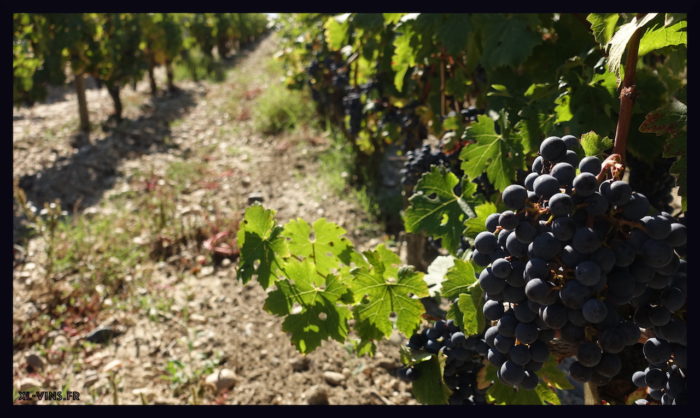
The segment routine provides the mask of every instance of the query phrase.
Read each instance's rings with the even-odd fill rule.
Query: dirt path
[[[133,302],[125,307],[109,294],[100,294],[100,308],[95,321],[124,332],[105,346],[81,344],[84,333],[72,335],[58,324],[40,341],[13,352],[13,376],[16,389],[34,381],[46,389],[65,389],[81,392],[80,403],[111,404],[135,404],[146,403],[305,404],[326,398],[330,404],[415,404],[408,385],[391,375],[399,365],[398,346],[404,342],[397,336],[380,345],[376,358],[356,358],[342,345],[329,341],[305,358],[297,353],[281,329],[282,320],[262,310],[265,293],[255,282],[244,286],[235,279],[236,262],[216,264],[201,259],[202,267],[183,271],[169,261],[143,263],[129,275],[128,299],[164,301],[159,305]],[[377,242],[381,232],[357,202],[332,192],[324,182],[317,156],[330,144],[328,138],[309,128],[271,138],[255,132],[250,111],[271,80],[262,69],[278,48],[273,35],[236,62],[224,83],[180,83],[182,93],[150,101],[145,83],[124,92],[126,122],[107,133],[93,132],[93,145],[76,150],[69,145],[77,106],[71,94],[65,100],[14,111],[14,176],[35,203],[59,198],[65,207],[76,208],[82,216],[98,217],[124,209],[112,203],[115,196],[142,192],[142,185],[134,180],[145,171],[161,177],[177,163],[205,167],[208,187],[182,187],[175,200],[176,213],[218,210],[220,217],[235,219],[245,207],[251,193],[261,194],[266,207],[275,209],[283,222],[296,217],[312,220],[322,216],[348,229],[350,239],[362,249]],[[14,324],[16,333],[20,322],[39,321],[43,313],[37,289],[47,280],[42,274],[42,238],[34,238],[24,250],[25,258],[14,269]],[[88,91],[92,122],[105,120],[111,104],[105,91]],[[225,368],[234,373],[232,389],[219,394],[204,382],[208,375]],[[42,364],[29,369],[34,353]],[[73,276],[61,278],[69,287]]]

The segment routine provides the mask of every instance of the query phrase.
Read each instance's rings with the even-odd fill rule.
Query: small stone
[[[62,362],[65,356],[65,351],[60,349],[51,349],[47,351],[47,359],[48,363],[53,364],[58,364]]]
[[[28,368],[32,371],[37,371],[35,372],[41,371],[44,369],[45,365],[43,361],[38,355],[34,353],[31,353],[27,355],[26,360],[28,364]]]
[[[231,389],[237,382],[237,379],[233,371],[226,369],[222,369],[218,372],[215,372],[211,374],[206,378],[205,383],[215,389],[217,393],[222,391]]]
[[[147,387],[142,388],[132,389],[132,394],[139,397],[139,398],[143,398],[144,400],[151,401],[155,398],[155,394],[151,388],[145,388]]]
[[[207,319],[202,315],[198,314],[194,313],[196,314],[191,314],[189,317],[190,321],[198,323],[206,323]]]
[[[221,261],[221,265],[224,267],[229,267],[227,266],[231,265],[231,260],[229,258],[225,258]]]
[[[345,379],[346,378],[343,374],[335,372],[329,371],[327,371],[323,373],[323,377],[327,383],[328,383],[333,386],[337,386],[341,384]]]
[[[88,388],[93,385],[99,380],[99,376],[97,372],[95,371],[89,371],[85,373],[85,377],[84,386],[86,388]]]
[[[249,177],[243,177],[245,178],[241,179],[241,184],[243,187],[247,187],[250,186],[251,182],[251,178]]]
[[[22,391],[26,391],[35,388],[39,389],[42,385],[41,381],[37,379],[29,377],[27,377],[20,380],[19,385],[19,390]]]
[[[250,194],[249,194],[247,199],[248,201],[248,205],[250,205],[256,202],[258,202],[262,203],[264,200],[262,193],[258,192],[254,192]]]
[[[309,405],[329,405],[328,396],[326,390],[322,386],[318,385],[314,385],[306,391],[303,395]]]
[[[310,366],[310,360],[309,358],[304,356],[305,357],[294,358],[296,359],[291,359],[289,362],[294,372],[301,372],[309,370]]]
[[[115,359],[108,363],[103,369],[103,373],[109,373],[118,369],[122,367],[122,365],[123,365],[121,361],[117,359]]]

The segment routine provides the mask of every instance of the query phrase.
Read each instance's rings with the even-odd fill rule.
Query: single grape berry
[[[553,136],[545,139],[541,144],[540,149],[540,154],[545,160],[550,161],[558,161],[564,158],[566,154],[567,149],[566,144],[560,137]]]

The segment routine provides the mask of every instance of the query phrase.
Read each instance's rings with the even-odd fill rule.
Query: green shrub
[[[314,111],[311,101],[302,92],[288,89],[283,85],[275,84],[271,84],[256,100],[253,117],[254,126],[256,130],[264,134],[276,134],[292,129],[310,121],[313,116]]]

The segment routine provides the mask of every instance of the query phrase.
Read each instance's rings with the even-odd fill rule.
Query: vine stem
[[[636,94],[636,66],[641,35],[641,28],[638,28],[631,37],[627,45],[627,55],[625,63],[625,72],[620,93],[620,109],[615,136],[613,153],[621,155],[623,165],[624,164],[629,130],[631,122],[632,110]],[[645,14],[638,14],[635,21],[640,21]]]

